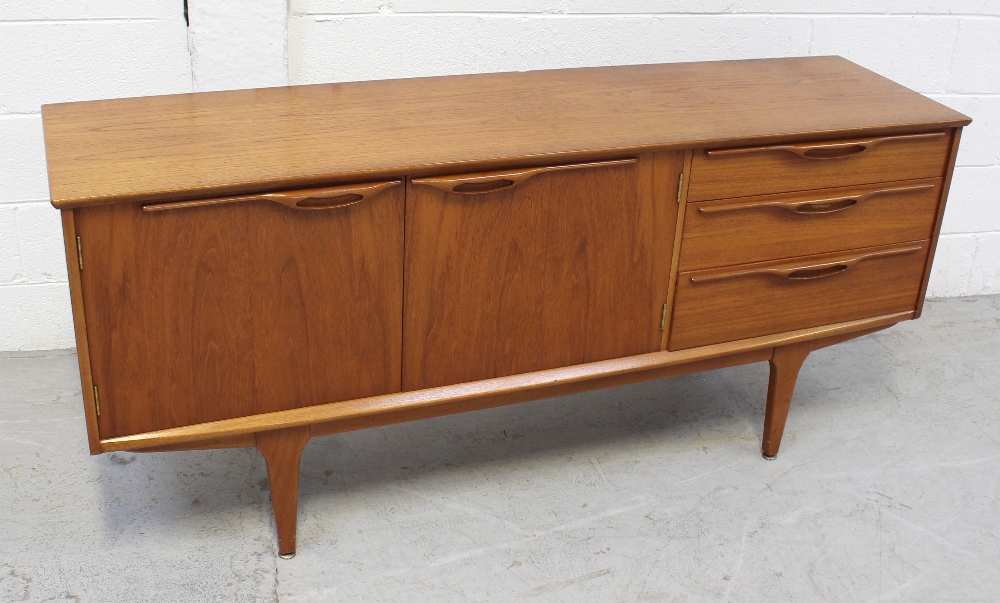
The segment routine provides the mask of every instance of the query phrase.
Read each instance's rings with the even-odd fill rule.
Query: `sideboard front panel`
[[[84,259],[81,281],[94,382],[99,389],[101,438],[112,437],[399,391],[402,300],[403,186],[397,185],[355,205],[317,210],[295,209],[265,200],[144,213],[137,203],[76,209],[76,222]]]
[[[478,380],[657,351],[661,341],[660,326],[669,278],[669,267],[677,210],[677,181],[683,166],[683,152],[640,156],[638,160],[545,171],[519,181],[519,172],[459,176],[449,179],[417,179],[409,182],[407,192],[403,389],[410,390]],[[477,193],[505,179],[512,185]]]

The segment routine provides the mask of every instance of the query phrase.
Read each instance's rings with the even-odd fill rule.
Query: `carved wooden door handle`
[[[868,259],[913,253],[923,249],[921,245],[873,251],[861,254],[848,259],[799,265],[788,267],[766,267],[742,269],[712,274],[690,276],[690,282],[694,284],[713,282],[755,275],[772,275],[792,281],[807,281],[834,276],[845,272],[852,267],[861,262]]]
[[[824,197],[799,201],[791,201],[773,200],[743,203],[703,206],[698,208],[698,213],[709,215],[728,213],[760,208],[775,208],[782,209],[805,216],[830,214],[846,210],[870,199],[877,196],[899,193],[922,191],[933,188],[938,185],[931,183],[916,185],[885,188],[872,191],[859,195],[847,195]]]
[[[798,143],[764,146],[706,150],[705,155],[711,158],[750,154],[778,152],[786,152],[794,154],[805,159],[818,160],[836,159],[860,154],[880,144],[891,141],[900,141],[919,140],[942,137],[947,134],[942,131],[934,132],[878,137],[862,139],[816,143]]]
[[[634,164],[638,161],[635,157],[615,160],[526,168],[518,170],[488,172],[462,175],[420,178],[413,179],[412,183],[416,185],[427,185],[450,193],[467,195],[474,194],[482,194],[511,188],[539,174],[558,171],[618,166]]]
[[[302,210],[320,210],[341,208],[356,204],[375,195],[384,190],[402,184],[401,179],[371,183],[340,185],[320,188],[306,189],[248,195],[145,204],[141,207],[144,212],[151,212],[241,202],[268,201],[280,204],[293,209]]]

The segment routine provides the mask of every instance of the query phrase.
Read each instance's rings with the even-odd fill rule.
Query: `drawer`
[[[680,271],[695,270],[905,242],[930,238],[937,212],[941,178],[827,189],[815,191],[702,202],[687,204],[680,260]]]
[[[679,274],[669,348],[677,350],[906,311],[915,310],[928,249],[927,240],[907,244],[877,247],[853,251],[711,270],[683,272]]]
[[[945,170],[950,137],[945,131],[818,142],[704,150],[694,154],[687,200],[696,201],[796,191],[861,184],[942,176]]]

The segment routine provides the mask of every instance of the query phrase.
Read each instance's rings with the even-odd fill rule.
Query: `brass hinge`
[[[660,328],[662,332],[665,328],[665,323],[667,312],[667,304],[664,304],[661,317],[661,321]]]
[[[97,386],[94,386],[93,389],[95,405],[96,409],[96,413],[98,417],[101,415],[101,410],[100,406],[99,395]]]
[[[679,205],[681,198],[683,187],[684,173],[682,172],[679,177],[678,189],[676,201]]]
[[[78,259],[78,264],[79,270],[83,271],[83,260],[81,239],[78,235],[76,238],[76,244]]]

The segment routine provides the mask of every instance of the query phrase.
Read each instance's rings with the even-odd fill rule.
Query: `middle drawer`
[[[704,269],[918,240],[930,238],[936,217],[941,181],[940,177],[926,179],[816,190],[806,192],[758,196],[687,204],[680,259],[680,271]]]

